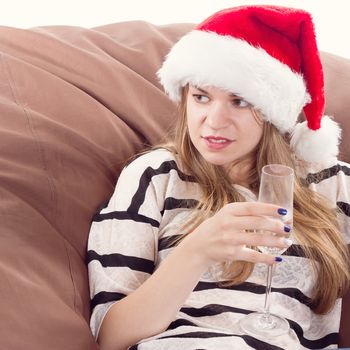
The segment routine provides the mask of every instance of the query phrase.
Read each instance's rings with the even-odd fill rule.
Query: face
[[[229,92],[215,87],[206,87],[204,88],[189,86],[186,105],[187,117],[187,123],[190,137],[193,144],[207,162],[217,165],[228,165],[251,152],[257,145],[262,137],[263,127],[262,121],[258,120],[252,111],[252,106],[240,97],[236,96]]]

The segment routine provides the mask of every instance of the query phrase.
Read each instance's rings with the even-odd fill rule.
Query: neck
[[[227,167],[227,170],[232,183],[240,185],[249,188],[250,186],[249,179],[249,175],[252,168],[252,161],[251,159],[247,159],[239,162],[240,163],[235,163]]]

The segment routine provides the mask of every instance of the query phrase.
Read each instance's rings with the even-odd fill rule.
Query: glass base
[[[266,314],[262,312],[255,312],[249,314],[241,319],[239,323],[243,331],[248,334],[254,336],[262,336],[266,337],[270,336],[273,337],[282,335],[288,333],[290,327],[288,322],[283,318],[273,314]]]

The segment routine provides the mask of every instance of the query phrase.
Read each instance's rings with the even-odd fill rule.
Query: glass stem
[[[274,265],[268,265],[267,277],[266,284],[265,302],[264,305],[264,312],[265,316],[264,316],[268,321],[270,317],[270,295],[271,291],[272,279],[274,269]]]

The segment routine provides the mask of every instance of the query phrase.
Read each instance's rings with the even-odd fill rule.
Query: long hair
[[[310,259],[315,274],[317,278],[311,298],[310,307],[316,313],[323,314],[328,312],[333,306],[337,298],[343,295],[349,286],[350,275],[349,270],[349,254],[338,225],[336,209],[332,208],[325,198],[308,188],[307,184],[296,175],[294,187],[294,224],[293,233],[298,241],[305,256]],[[233,187],[227,171],[221,166],[210,164],[204,159],[191,142],[187,126],[186,103],[188,88],[184,87],[179,108],[179,115],[172,142],[161,145],[173,153],[184,171],[194,177],[201,189],[203,195],[193,213],[180,229],[182,233],[178,242],[197,227],[203,221],[216,213],[227,203],[245,201],[244,197]],[[297,164],[289,146],[289,141],[285,136],[281,135],[274,125],[264,122],[262,138],[256,148],[248,155],[234,162],[231,166],[253,159],[253,166],[250,170],[247,179],[249,187],[253,192],[258,193],[262,166],[269,164],[284,164],[296,170]],[[236,285],[241,283],[249,277],[254,268],[254,263],[243,261],[237,261],[229,263],[223,263],[223,271],[224,285]],[[253,113],[257,116],[257,112],[252,109]]]

